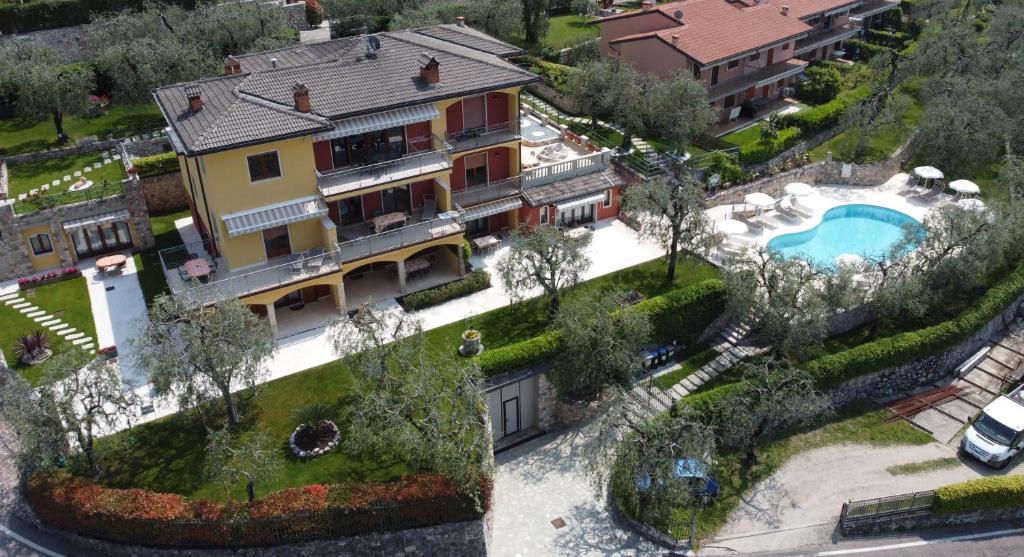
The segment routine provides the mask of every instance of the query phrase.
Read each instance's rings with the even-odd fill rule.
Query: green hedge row
[[[0,4],[0,31],[6,34],[23,33],[38,30],[72,26],[88,23],[92,15],[119,11],[126,9],[141,9],[146,2],[142,0],[33,0],[25,3],[10,3]],[[168,0],[168,3],[179,5],[187,9],[193,9],[197,4],[196,0]]]
[[[137,158],[132,161],[132,166],[137,174],[141,177],[148,177],[173,172],[181,170],[180,169],[176,153],[173,151],[150,156]]]
[[[479,268],[464,277],[446,284],[409,294],[402,297],[398,300],[404,309],[413,311],[433,306],[487,289],[491,286],[490,274]]]
[[[890,32],[882,30],[870,29],[867,32],[867,40],[872,44],[898,50],[901,50],[907,46],[912,39],[909,33],[901,32]]]
[[[775,138],[767,140],[763,139],[741,146],[739,153],[739,163],[746,165],[762,163],[775,157],[796,145],[801,139],[801,129],[794,126],[781,129]]]
[[[858,59],[867,60],[881,54],[887,53],[893,49],[877,44],[858,39],[851,38],[846,40],[847,48],[856,51]]]
[[[721,312],[725,298],[725,285],[721,280],[709,279],[641,301],[633,307],[648,316],[655,331],[655,340],[660,343],[678,340],[692,343]],[[560,348],[562,336],[560,331],[551,331],[527,340],[484,352],[476,358],[484,375],[490,377],[536,365],[554,358]]]
[[[935,497],[933,503],[933,511],[937,514],[951,514],[986,509],[1002,509],[1024,507],[1024,476],[993,476],[945,486],[935,490]]]
[[[539,59],[531,59],[532,64],[531,70],[539,75],[550,85],[559,92],[564,94],[567,93],[567,82],[570,72],[578,71],[575,67],[560,64]]]
[[[865,98],[868,94],[868,90],[865,86],[841,94],[831,101],[814,107],[778,117],[778,125],[784,128],[794,127],[798,128],[806,135],[812,135],[838,125],[841,118],[845,112],[852,104]]]

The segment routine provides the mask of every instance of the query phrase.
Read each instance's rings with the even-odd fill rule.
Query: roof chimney
[[[297,112],[309,113],[311,110],[311,106],[308,88],[302,83],[298,82],[293,85],[294,107]]]
[[[204,105],[203,102],[200,89],[198,85],[188,85],[185,89],[185,93],[189,103],[189,108],[192,113],[197,113],[202,110]]]
[[[439,62],[432,56],[424,52],[419,55],[418,60],[420,71],[420,75],[424,82],[430,85],[436,84],[440,82],[439,67]]]
[[[679,36],[677,35],[672,35],[671,37],[671,41],[672,45],[678,45]]]
[[[272,68],[277,68],[278,63],[278,59],[275,57],[271,57],[269,61],[271,65]]]
[[[229,55],[226,59],[224,65],[224,74],[222,75],[228,76],[233,75],[237,75],[241,73],[241,68],[240,63],[233,55]]]
[[[654,9],[655,3],[653,0],[644,0],[641,5],[642,7],[642,11],[650,11]]]
[[[781,14],[785,16],[789,16],[789,9],[790,9],[788,5],[783,5],[781,8]]]
[[[463,16],[457,16],[456,19],[456,25],[462,27],[466,26],[465,25],[465,17]]]

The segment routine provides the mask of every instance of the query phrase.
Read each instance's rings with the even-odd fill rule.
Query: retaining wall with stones
[[[850,524],[839,523],[839,533],[844,536],[858,536],[880,534],[898,531],[917,530],[940,527],[996,522],[1016,521],[1024,518],[1024,507],[1005,509],[985,509],[968,512],[944,515],[936,514],[930,511],[902,515],[878,517],[873,519],[857,519],[856,523]]]
[[[561,93],[552,87],[543,82],[534,83],[527,86],[527,90],[553,105],[561,111],[565,113],[574,114],[578,112],[575,102],[571,97]]]
[[[19,164],[38,162],[72,155],[76,155],[117,148],[119,141],[114,139],[100,140],[94,137],[80,139],[78,144],[72,146],[3,157],[10,167]]]
[[[180,170],[169,173],[141,178],[142,188],[147,206],[152,213],[156,214],[170,212],[189,208],[189,201]]]

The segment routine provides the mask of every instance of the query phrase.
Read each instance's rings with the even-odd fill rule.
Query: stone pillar
[[[75,259],[72,255],[68,240],[63,228],[63,211],[58,209],[51,212],[48,217],[48,221],[50,228],[51,241],[55,250],[59,255],[62,267],[70,267],[75,265]]]
[[[558,403],[557,394],[554,387],[547,378],[545,374],[540,374],[537,378],[537,417],[536,422],[539,429],[543,431],[548,431],[558,426],[558,420],[556,409]]]
[[[27,249],[21,234],[21,228],[14,213],[14,205],[12,201],[0,201],[0,280],[7,280],[32,274],[33,269],[29,261]]]
[[[343,278],[340,279],[338,284],[331,287],[332,294],[337,308],[340,313],[345,314],[347,313],[347,306],[344,285]]]
[[[276,337],[278,330],[276,317],[275,308],[273,303],[266,305],[267,318],[273,332]]]
[[[137,249],[145,249],[153,247],[155,244],[144,194],[142,190],[141,182],[135,174],[123,182],[124,193],[133,227],[133,238]]]
[[[400,293],[404,294],[406,291],[406,277],[405,264],[404,260],[402,260],[397,262],[396,266],[400,290]]]

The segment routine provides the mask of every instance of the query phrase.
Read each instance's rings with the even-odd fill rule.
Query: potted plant
[[[289,445],[293,454],[299,458],[312,458],[326,453],[334,449],[340,442],[340,432],[337,426],[332,420],[334,416],[334,412],[330,406],[317,402],[305,406],[295,411],[292,416],[293,421],[298,424],[289,439]]]
[[[53,354],[48,341],[45,332],[38,330],[30,334],[22,336],[18,338],[13,349],[21,362],[27,365],[35,365],[45,361]]]
[[[467,356],[479,354],[483,351],[482,338],[480,331],[475,329],[468,329],[462,333],[462,345],[459,350],[460,354]]]

